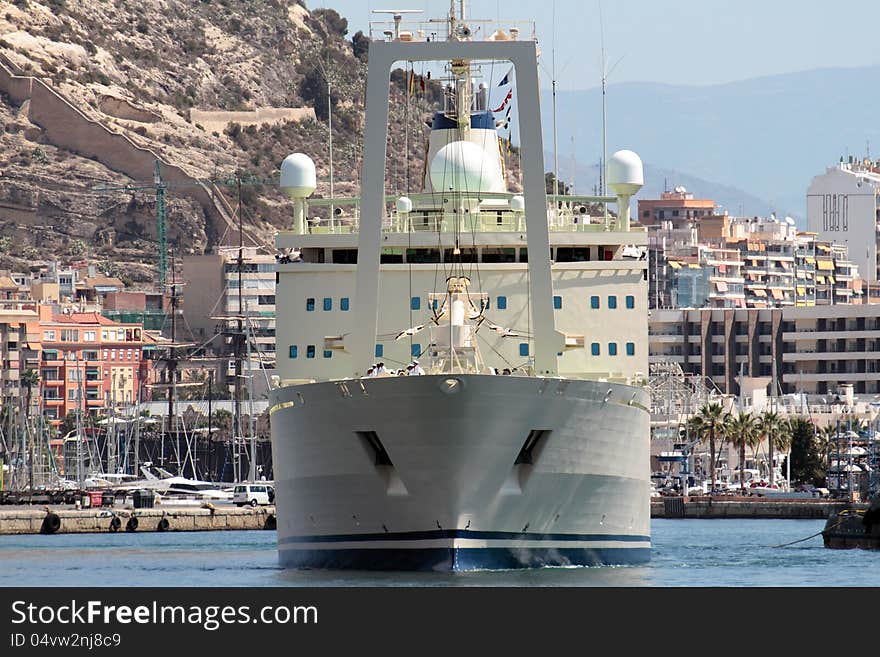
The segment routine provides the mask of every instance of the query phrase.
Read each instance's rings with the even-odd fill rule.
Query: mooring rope
[[[785,547],[799,543],[813,538],[820,535],[824,532],[835,528],[840,525],[843,521],[843,519],[839,519],[835,524],[828,528],[824,528],[818,532],[814,534],[804,538],[791,542],[778,545],[770,546],[768,547],[774,548],[778,548]]]

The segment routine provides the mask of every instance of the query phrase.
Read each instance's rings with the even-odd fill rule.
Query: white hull
[[[288,386],[273,391],[271,420],[280,560],[286,567],[462,570],[491,568],[638,563],[650,559],[649,417],[646,392],[629,386],[594,381],[483,375],[428,376],[361,379]],[[515,464],[532,430],[544,432],[531,451],[531,463]],[[377,458],[377,443],[387,456]]]

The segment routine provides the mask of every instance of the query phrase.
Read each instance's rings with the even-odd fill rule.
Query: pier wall
[[[20,509],[0,510],[0,535],[17,534],[50,534],[179,531],[246,530],[275,530],[275,506],[256,508],[192,508],[180,507],[137,509],[79,509],[46,507],[35,509]],[[50,513],[58,517],[57,529],[53,529]]]
[[[783,519],[824,519],[846,507],[846,501],[817,499],[787,500],[760,498],[683,497],[666,497],[651,499],[651,518],[690,518],[713,519],[723,518],[738,519],[750,518]]]

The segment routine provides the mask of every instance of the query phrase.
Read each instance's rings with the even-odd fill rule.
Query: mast
[[[243,229],[241,183],[240,175],[237,179],[238,205],[239,239],[237,265],[237,279],[238,301],[237,328],[234,338],[234,353],[235,371],[233,409],[233,448],[234,482],[240,481],[240,461],[238,447],[238,438],[242,435],[241,426],[241,410],[240,406],[241,394],[242,361],[243,301],[242,293],[243,289]]]

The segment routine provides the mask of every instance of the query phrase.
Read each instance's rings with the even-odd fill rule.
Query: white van
[[[234,489],[233,500],[236,506],[244,506],[246,503],[253,507],[260,505],[268,505],[274,502],[274,491],[272,487],[265,484],[237,484]]]

